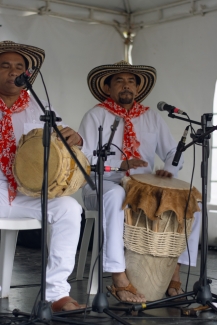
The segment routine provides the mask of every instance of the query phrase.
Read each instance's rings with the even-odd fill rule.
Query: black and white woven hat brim
[[[13,52],[17,53],[23,56],[28,62],[28,68],[35,68],[34,72],[32,74],[28,80],[32,85],[37,76],[38,72],[41,67],[45,57],[45,51],[41,49],[33,46],[22,44],[17,43],[10,41],[2,41],[4,42],[0,42],[0,54],[2,53]]]
[[[156,73],[156,69],[150,66],[138,65],[130,65],[127,61],[122,61],[112,65],[103,65],[95,68],[90,71],[87,78],[88,85],[91,92],[96,99],[102,102],[110,96],[104,91],[104,83],[105,79],[111,75],[127,72],[125,73],[131,73],[138,76],[141,81],[138,91],[138,95],[134,98],[138,102],[142,102],[146,98],[153,88],[155,84],[157,75]]]

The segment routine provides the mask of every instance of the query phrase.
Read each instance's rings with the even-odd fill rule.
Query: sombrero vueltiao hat
[[[33,46],[22,44],[16,43],[12,41],[8,41],[4,41],[0,42],[0,54],[2,53],[13,52],[17,53],[21,55],[25,58],[28,63],[28,68],[36,68],[28,80],[32,85],[37,76],[39,69],[40,69],[45,57],[45,51],[41,49]]]
[[[88,75],[87,80],[89,88],[94,97],[101,102],[107,99],[109,96],[104,90],[104,82],[106,78],[110,76],[115,74],[127,72],[136,75],[140,78],[141,82],[138,90],[138,94],[135,98],[136,101],[139,102],[143,101],[148,95],[151,91],[155,84],[156,80],[156,69],[150,66],[138,65],[132,65],[125,61],[121,61],[114,64],[106,65],[102,65],[91,70]]]

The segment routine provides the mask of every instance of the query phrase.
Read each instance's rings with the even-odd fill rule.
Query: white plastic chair
[[[41,222],[35,219],[29,218],[0,218],[1,239],[0,246],[0,298],[5,298],[9,296],[12,273],[14,258],[16,246],[18,231],[20,230],[41,229]]]

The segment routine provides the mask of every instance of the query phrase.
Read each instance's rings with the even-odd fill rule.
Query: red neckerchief
[[[111,98],[107,98],[104,102],[97,105],[103,107],[107,110],[115,115],[119,116],[123,118],[125,123],[124,126],[123,147],[122,151],[126,154],[122,156],[122,160],[130,159],[135,158],[141,159],[141,156],[137,149],[140,145],[140,142],[137,140],[135,130],[134,132],[134,127],[130,119],[140,116],[140,115],[145,113],[149,108],[150,107],[145,107],[141,104],[134,101],[133,107],[129,110],[129,111],[115,103]]]
[[[8,186],[9,202],[10,204],[16,196],[17,185],[12,172],[12,166],[14,161],[16,149],[16,141],[13,129],[12,120],[12,113],[18,113],[22,111],[27,108],[30,98],[28,93],[26,90],[22,90],[19,97],[10,109],[7,107],[2,99],[0,97],[0,111],[2,111],[2,118],[0,121],[0,167],[3,172],[7,178],[8,182]]]

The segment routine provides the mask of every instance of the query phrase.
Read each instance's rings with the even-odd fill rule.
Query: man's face
[[[130,73],[120,73],[114,75],[111,80],[110,87],[107,85],[105,85],[106,91],[109,95],[115,102],[121,106],[128,108],[132,106],[134,99],[138,93],[138,88],[140,87],[136,84],[136,80],[135,75],[134,75]]]
[[[19,87],[15,86],[14,82],[15,78],[21,74],[26,70],[24,58],[20,55],[18,53],[9,52],[0,54],[0,97],[1,95],[8,96],[14,96],[19,95],[22,89],[23,88]]]

